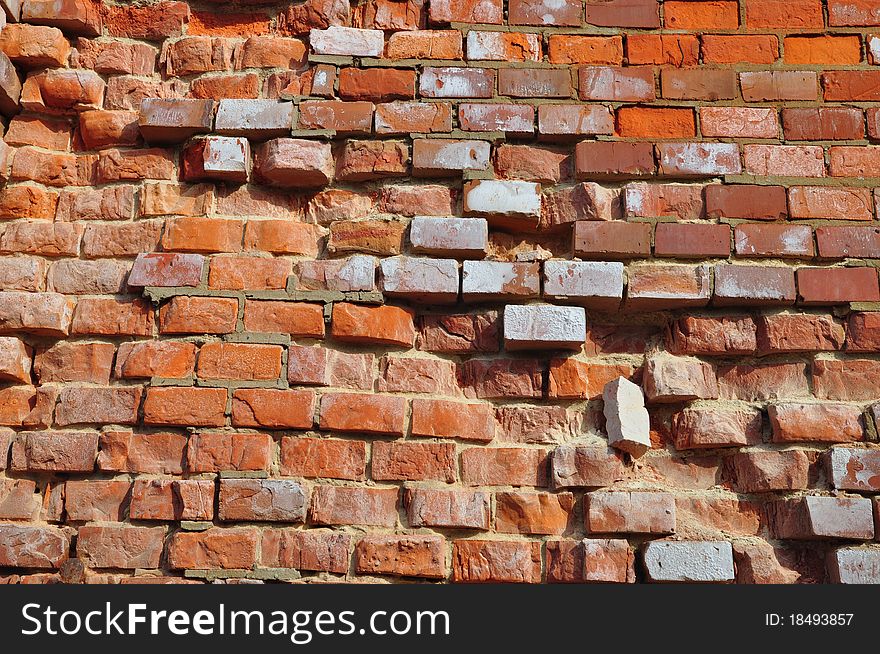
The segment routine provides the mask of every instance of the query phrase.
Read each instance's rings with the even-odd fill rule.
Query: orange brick
[[[623,52],[622,37],[617,36],[607,37],[601,36],[551,35],[549,39],[549,59],[551,63],[558,64],[596,63],[611,64],[618,64],[622,62]]]
[[[647,138],[684,138],[693,137],[696,132],[695,122],[693,110],[689,108],[628,107],[627,107],[623,107],[617,111],[616,120],[617,124],[616,129],[618,135],[622,137]]]
[[[686,30],[693,29],[711,29],[716,30],[737,29],[739,25],[739,8],[737,2],[726,0],[715,0],[705,1],[701,0],[685,1],[671,0],[664,3],[664,19],[665,27],[672,29]]]
[[[847,65],[858,64],[861,60],[861,42],[859,36],[829,36],[790,36],[785,38],[783,42],[785,63],[790,64],[825,65]]]
[[[704,35],[701,37],[703,61],[707,63],[730,64],[744,63],[765,64],[773,63],[779,57],[779,47],[777,37],[772,35]]]

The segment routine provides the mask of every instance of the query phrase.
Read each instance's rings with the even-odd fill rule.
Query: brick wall
[[[0,580],[30,582],[174,582],[218,578],[554,582],[615,581],[853,582],[880,579],[880,548],[873,544],[880,489],[880,292],[876,265],[880,244],[875,186],[880,170],[880,0],[370,0],[114,3],[83,0],[0,0],[3,139],[0,150]]]

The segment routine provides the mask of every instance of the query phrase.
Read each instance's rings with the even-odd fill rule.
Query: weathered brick
[[[681,582],[696,583],[703,582],[726,583],[734,580],[734,565],[731,544],[725,541],[718,542],[704,541],[686,541],[666,542],[649,542],[644,549],[644,561],[649,580],[660,582]]]
[[[452,567],[452,581],[464,583],[538,583],[541,579],[541,555],[539,543],[522,541],[454,540]]]

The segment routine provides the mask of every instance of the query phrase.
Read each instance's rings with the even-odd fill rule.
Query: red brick
[[[660,28],[659,9],[659,3],[655,0],[588,0],[586,7],[586,22],[592,25],[607,27]]]
[[[635,492],[595,492],[585,495],[585,525],[588,533],[634,533],[665,534],[674,533],[676,519],[674,497],[667,493]]]
[[[366,464],[366,442],[334,439],[291,437],[286,437],[281,440],[280,457],[280,474],[285,475],[310,478],[330,478],[352,480],[364,480]]]
[[[809,404],[799,403],[774,404],[767,409],[772,428],[773,441],[779,443],[804,442],[850,442],[863,440],[864,434],[863,419],[859,410],[851,405],[830,403]],[[826,383],[827,378],[821,381]]]
[[[790,217],[796,219],[857,220],[873,220],[873,205],[870,189],[815,186],[795,186],[789,188],[789,209]]]
[[[575,166],[578,179],[590,179],[594,176],[616,178],[639,177],[653,174],[656,168],[654,161],[653,146],[648,143],[636,143],[584,141],[578,144],[575,151]]]
[[[93,568],[121,568],[125,569],[146,568],[158,568],[163,547],[165,531],[162,527],[137,527],[125,526],[111,527],[85,526],[80,528],[77,543],[77,556],[86,565]]]
[[[268,470],[272,462],[273,443],[271,436],[264,434],[217,432],[202,432],[192,436],[189,442],[187,452],[187,468],[189,472],[252,471]]]
[[[584,221],[579,221],[574,223],[574,251],[582,257],[599,259],[636,258],[646,257],[650,255],[651,242],[651,225],[646,223],[634,223],[619,221],[600,222]]]
[[[428,488],[413,488],[405,490],[404,499],[409,524],[413,527],[434,527],[488,529],[490,516],[490,498],[488,493],[466,490],[448,490]]]
[[[873,302],[880,301],[880,288],[878,284],[877,271],[873,268],[798,268],[797,273],[798,293],[802,304],[842,304],[850,302]]]
[[[876,351],[880,346],[880,313],[872,312],[854,312],[849,315],[846,328],[846,347],[847,351],[866,352]]]
[[[866,70],[862,71],[841,70],[822,73],[822,80],[823,96],[826,101],[876,101],[880,96],[880,90],[876,87],[880,81],[880,71]]]
[[[65,509],[69,519],[75,521],[123,521],[127,515],[130,501],[131,483],[123,480],[113,481],[85,480],[83,481],[67,481],[65,485]]]
[[[151,474],[181,474],[183,470],[183,462],[187,445],[187,437],[181,434],[165,433],[138,434],[128,430],[118,429],[105,429],[100,436],[97,464],[99,469],[103,471]]]
[[[880,250],[880,230],[874,227],[862,226],[831,226],[829,227],[817,227],[816,232],[816,238],[820,257],[839,258],[857,257],[862,258],[875,258]]]
[[[406,403],[405,398],[386,395],[371,395],[356,393],[326,393],[321,397],[320,416],[320,428],[335,431],[350,431],[380,434],[403,435]]]
[[[804,397],[809,395],[809,388],[806,376],[806,369],[803,364],[795,363],[771,363],[773,364],[755,365],[741,364],[737,365],[719,366],[717,374],[721,399],[735,399],[754,402],[755,401],[782,398]]]
[[[372,447],[371,468],[373,480],[382,481],[440,481],[451,483],[456,481],[456,468],[455,445],[451,443],[428,443],[375,441]]]
[[[706,2],[698,2],[671,0],[664,3],[664,25],[668,28],[682,30],[692,29],[696,30],[709,28],[714,29],[737,29],[739,25],[739,14],[738,3],[725,0]]]
[[[730,251],[730,228],[725,225],[703,225],[693,224],[659,223],[655,231],[655,254],[659,256],[666,256],[684,258],[727,257]]]
[[[626,40],[627,61],[632,65],[647,64],[682,66],[692,66],[698,64],[700,48],[700,42],[696,35],[664,34],[637,33],[627,35]]]
[[[820,360],[813,361],[812,375],[814,394],[818,397],[824,399],[847,401],[872,400],[880,395],[880,384],[875,377],[878,367],[878,362],[866,359],[832,360]]]
[[[772,64],[779,57],[779,47],[777,37],[772,35],[701,35],[700,40],[704,62],[715,64],[737,64],[742,63],[765,64]]]
[[[795,0],[785,3],[781,3],[776,0],[746,0],[746,25],[749,29],[772,28],[796,29],[823,28],[822,9],[820,0]]]
[[[81,298],[77,304],[70,332],[77,334],[102,335],[121,335],[144,336],[151,335],[153,327],[153,310],[148,304],[141,300],[125,301],[108,298]]]
[[[161,308],[159,314],[160,331],[165,334],[206,333],[231,333],[235,328],[238,311],[238,301],[233,298],[222,298],[177,296]]]
[[[149,424],[164,425],[209,426],[221,426],[225,423],[226,389],[179,387],[155,387],[147,389],[146,397],[143,407],[144,423]]]
[[[864,138],[864,124],[862,111],[856,108],[840,107],[826,107],[822,108],[783,108],[782,117],[785,136],[786,140],[856,140]]]
[[[739,218],[755,220],[775,220],[784,219],[787,215],[787,206],[785,188],[780,186],[746,185],[730,185],[712,184],[705,187],[706,215],[711,218]]]
[[[92,432],[48,431],[40,432],[21,432],[18,440],[13,443],[12,462],[10,469],[43,472],[86,472],[90,473],[94,470],[98,444],[98,435]]]
[[[695,136],[695,123],[694,114],[691,109],[679,108],[633,107],[623,107],[617,110],[616,119],[616,131],[619,136],[623,137],[660,139],[665,138],[685,138]]]
[[[675,354],[706,355],[741,355],[754,353],[757,347],[756,325],[754,320],[748,316],[708,317],[687,316],[677,320],[671,325],[667,334],[668,349]]]
[[[625,305],[630,308],[640,310],[693,306],[705,306],[710,300],[709,271],[708,266],[700,265],[691,266],[675,265],[648,265],[629,266],[627,297]]]
[[[392,345],[412,347],[415,335],[412,313],[402,308],[387,306],[371,307],[345,303],[335,303],[333,311],[332,333],[334,338],[344,341]]]
[[[687,408],[675,414],[672,419],[672,434],[676,450],[683,450],[725,447],[739,447],[761,443],[762,429],[761,413],[755,409],[748,408],[744,409],[715,408],[707,405],[701,408]]]
[[[322,307],[316,304],[299,303],[280,301],[259,301],[247,300],[245,304],[244,319],[244,326],[245,330],[257,332],[273,332],[286,333],[293,336],[323,338],[325,329]]]
[[[331,572],[341,574],[347,573],[349,568],[349,554],[351,537],[345,534],[323,529],[296,530],[292,529],[266,529],[262,531],[261,554],[261,565],[269,567]]]
[[[464,450],[461,454],[461,475],[463,483],[476,485],[547,486],[547,453],[540,449],[512,448],[482,448],[476,447]]]
[[[801,100],[816,101],[819,89],[817,73],[809,71],[795,71],[773,70],[771,71],[753,71],[740,73],[740,82],[743,98],[747,101],[772,101]]]
[[[262,427],[273,429],[310,429],[313,424],[313,417],[315,406],[315,394],[311,391],[251,388],[234,390],[232,401],[232,423],[237,426]]]
[[[176,532],[171,537],[167,552],[169,566],[173,569],[251,569],[257,561],[257,551],[260,531],[252,527],[234,528],[213,527],[205,531],[197,532]]]
[[[539,583],[541,579],[541,551],[540,544],[536,542],[517,541],[457,540],[453,543],[452,578],[453,582],[476,583]]]
[[[794,450],[787,451],[761,451],[738,453],[729,459],[734,488],[740,493],[758,493],[778,491],[805,490],[808,486],[809,458],[805,452]]]
[[[757,322],[757,338],[759,350],[763,353],[829,351],[841,349],[844,341],[844,329],[829,315],[795,314],[763,315]]]
[[[328,525],[356,525],[394,527],[398,518],[397,507],[398,488],[370,488],[327,486],[316,486],[313,491],[309,517],[314,523]]]
[[[411,576],[441,579],[446,576],[445,541],[441,536],[386,536],[376,535],[362,538],[354,549],[355,571],[362,574],[386,574],[406,577]]]
[[[652,101],[655,97],[655,90],[653,72],[651,67],[630,67],[626,68],[605,66],[579,67],[578,78],[579,96],[581,100],[631,102]]]
[[[13,524],[0,525],[0,565],[7,567],[24,567],[46,569],[58,569],[69,558],[70,538],[63,530],[55,527],[42,527]]]

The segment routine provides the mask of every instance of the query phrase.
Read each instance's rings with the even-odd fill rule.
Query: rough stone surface
[[[644,397],[639,387],[623,377],[619,377],[606,384],[603,390],[603,410],[605,417],[609,445],[635,456],[641,456],[651,447],[650,432],[650,418],[644,403]]]

